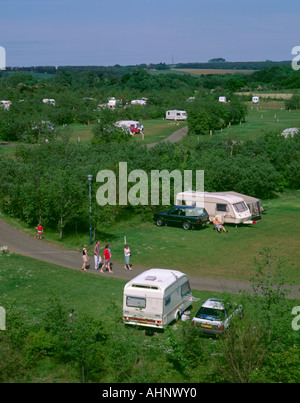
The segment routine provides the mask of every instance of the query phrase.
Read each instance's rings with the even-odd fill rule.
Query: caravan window
[[[190,285],[188,281],[184,283],[181,287],[181,296],[185,296],[187,294],[191,292]]]
[[[166,297],[164,301],[165,306],[168,306],[166,305],[170,304],[171,300],[171,295],[170,295]]]
[[[137,297],[127,296],[126,301],[126,305],[129,307],[145,308],[146,306],[146,299],[144,298]]]
[[[227,206],[227,204],[218,204],[216,205],[217,211],[221,211],[224,212],[228,211]]]
[[[236,203],[233,205],[236,211],[236,212],[240,213],[246,211],[247,209],[247,204],[246,206],[245,202],[238,202],[240,203]]]

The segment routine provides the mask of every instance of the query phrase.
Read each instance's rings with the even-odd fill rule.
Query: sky
[[[300,0],[294,0],[156,0],[0,0],[0,47],[5,48],[6,66],[33,66],[96,65],[100,66],[148,64],[153,63],[173,63],[206,62],[212,58],[221,57],[229,61],[293,60],[292,51],[293,47],[300,46]]]

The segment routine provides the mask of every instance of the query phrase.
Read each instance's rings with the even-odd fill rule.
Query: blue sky
[[[205,62],[214,57],[222,57],[230,61],[292,60],[291,50],[295,46],[300,46],[300,0],[279,0],[164,0],[0,0],[0,45],[6,49],[6,66],[69,65],[124,65],[146,63],[154,63]]]

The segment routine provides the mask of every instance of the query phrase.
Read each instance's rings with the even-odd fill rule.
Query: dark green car
[[[194,228],[198,228],[206,226],[210,222],[209,217],[207,211],[203,208],[184,205],[186,206],[173,206],[170,210],[163,212],[158,212],[153,214],[153,219],[157,226],[169,225],[172,226],[180,226],[187,230]]]

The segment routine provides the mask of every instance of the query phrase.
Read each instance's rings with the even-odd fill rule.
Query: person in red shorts
[[[44,237],[42,235],[43,233],[43,228],[41,224],[39,223],[37,227],[36,228],[38,232],[38,238],[36,238],[40,240]]]
[[[104,250],[103,253],[104,259],[104,263],[100,271],[103,272],[103,268],[105,264],[105,267],[107,267],[109,272],[112,273],[113,273],[110,267],[110,259],[111,255],[109,250],[109,246],[107,245],[106,245]]]

